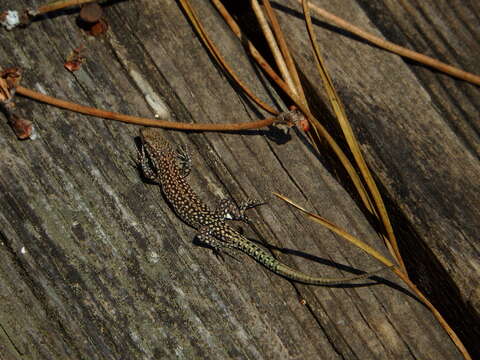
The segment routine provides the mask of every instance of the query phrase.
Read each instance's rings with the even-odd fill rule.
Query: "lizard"
[[[240,206],[235,205],[232,200],[224,199],[216,210],[210,209],[198,196],[186,180],[191,168],[191,161],[189,153],[184,149],[176,149],[163,135],[161,130],[157,128],[141,128],[140,133],[140,146],[137,153],[137,164],[146,179],[154,183],[159,184],[166,199],[170,204],[177,216],[184,222],[197,230],[196,238],[200,243],[212,248],[218,255],[223,247],[242,251],[273,272],[287,279],[307,284],[320,285],[326,285],[343,284],[369,277],[373,274],[388,268],[384,267],[375,271],[345,278],[327,278],[310,276],[283,263],[240,233],[226,222],[230,220],[249,221],[244,211],[255,206],[260,205],[251,200]]]

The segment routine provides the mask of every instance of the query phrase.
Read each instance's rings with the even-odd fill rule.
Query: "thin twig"
[[[35,16],[62,9],[67,7],[76,6],[84,4],[93,2],[97,2],[99,0],[61,0],[57,1],[51,2],[41,6],[35,10],[32,10],[28,12]]]
[[[139,125],[184,130],[213,131],[234,131],[263,128],[272,124],[278,120],[277,116],[262,120],[245,123],[215,124],[184,123],[138,117],[118,113],[94,108],[81,105],[52,97],[21,86],[16,87],[16,93],[20,95],[61,108],[92,116],[108,119]]]

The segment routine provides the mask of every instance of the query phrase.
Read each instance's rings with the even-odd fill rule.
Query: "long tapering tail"
[[[350,282],[367,278],[374,274],[390,268],[388,265],[374,271],[359,275],[342,278],[327,278],[311,276],[290,267],[277,260],[271,255],[261,248],[244,237],[241,241],[236,243],[233,247],[237,248],[253,258],[258,262],[277,274],[289,279],[292,280],[308,284],[318,285],[322,285],[345,284]]]
[[[326,278],[311,276],[299,271],[292,268],[282,263],[278,262],[278,266],[275,270],[276,273],[289,279],[308,284],[321,285],[345,284],[350,282],[367,278],[371,276],[376,273],[383,271],[391,267],[386,266],[374,271],[354,276],[342,278]]]

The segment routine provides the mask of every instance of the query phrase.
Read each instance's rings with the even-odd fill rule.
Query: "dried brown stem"
[[[350,242],[387,266],[392,267],[392,271],[404,282],[429,309],[440,324],[451,338],[466,360],[471,360],[471,358],[461,341],[442,316],[434,306],[423,294],[401,269],[393,266],[393,263],[367,244],[348,233],[330,221],[320,216],[310,212],[286,197],[280,194],[274,192],[274,195],[298,209],[311,219],[321,224]]]
[[[402,260],[395,236],[382,199],[375,182],[367,166],[347,118],[341,101],[336,92],[331,79],[327,71],[316,40],[310,15],[309,10],[308,0],[302,0],[302,4],[308,32],[315,55],[315,60],[333,108],[343,131],[356,162],[373,198],[376,208],[376,212],[380,217],[387,231],[388,237],[387,245],[391,253],[401,265],[400,268],[395,268],[394,271],[410,288],[430,310],[440,324],[446,331],[465,359],[471,359],[467,350],[457,335],[439,312],[413,283],[409,278]]]
[[[262,108],[268,112],[272,114],[277,115],[279,112],[275,109],[259,99],[236,74],[227,62],[225,61],[220,52],[208,36],[206,32],[190,4],[189,4],[188,0],[180,0],[180,3],[187,14],[189,18],[205,45],[210,51],[217,61],[232,78],[245,93],[253,101]]]
[[[99,1],[97,0],[61,0],[57,1],[51,2],[39,7],[36,11],[32,11],[33,16],[34,15],[39,15],[58,10],[68,7],[81,5],[84,4]]]
[[[300,99],[308,106],[304,93],[295,64],[282,31],[281,30],[278,20],[272,8],[269,0],[263,0],[263,5],[268,18],[269,18],[275,36],[286,63],[286,65],[295,85],[294,85]]]
[[[277,117],[273,117],[262,120],[247,123],[215,124],[182,123],[138,117],[118,113],[94,108],[81,105],[52,97],[21,86],[17,86],[16,93],[32,99],[65,109],[92,116],[108,119],[139,125],[184,130],[213,131],[234,131],[263,128],[270,125],[277,121]]]
[[[266,40],[273,55],[276,64],[281,74],[283,79],[294,94],[298,96],[298,91],[294,83],[291,75],[288,69],[282,53],[272,31],[258,2],[258,0],[251,0],[252,9],[256,16],[262,30],[264,36]]]

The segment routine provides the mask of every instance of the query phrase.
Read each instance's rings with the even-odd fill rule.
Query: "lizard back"
[[[177,160],[177,153],[168,140],[156,128],[145,128],[140,131],[143,144],[146,150],[151,166],[156,173],[156,180],[160,185],[165,196],[177,215],[185,222],[189,225],[197,229],[215,220],[214,212],[210,210],[206,204],[202,202],[182,175]]]

